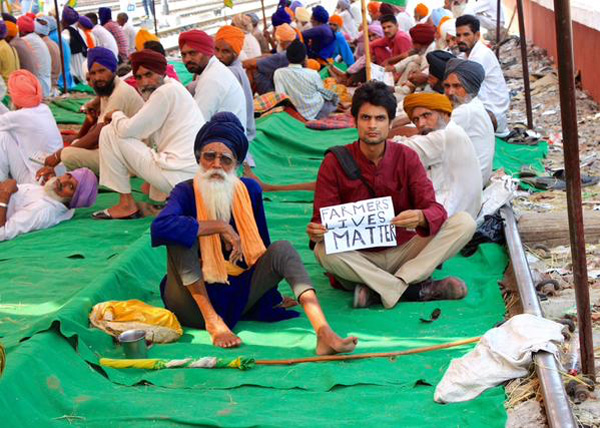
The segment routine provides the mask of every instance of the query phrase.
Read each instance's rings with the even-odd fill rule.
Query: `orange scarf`
[[[95,46],[94,40],[92,36],[92,31],[90,30],[85,29],[83,30],[86,37],[86,42],[88,49],[92,49],[96,47]]]
[[[249,268],[253,266],[260,257],[266,252],[266,248],[259,233],[253,214],[252,204],[246,186],[240,181],[236,186],[234,196],[232,211],[235,222],[241,241],[243,258]],[[228,275],[237,276],[244,272],[244,269],[224,259],[221,241],[219,234],[199,236],[199,241],[203,278],[206,283],[224,283],[229,284]],[[193,181],[198,223],[209,220],[199,187],[199,178],[196,177]]]

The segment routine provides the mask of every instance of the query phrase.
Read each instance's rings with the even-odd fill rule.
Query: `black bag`
[[[371,198],[376,198],[377,196],[373,188],[362,175],[358,165],[352,156],[349,150],[344,146],[335,146],[328,149],[325,153],[325,155],[330,152],[334,154],[348,178],[352,180],[360,179],[368,190]]]

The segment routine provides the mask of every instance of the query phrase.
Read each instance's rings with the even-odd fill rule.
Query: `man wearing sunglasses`
[[[205,121],[202,113],[185,87],[175,80],[166,77],[167,63],[164,56],[152,50],[145,49],[131,55],[131,63],[138,90],[145,102],[142,108],[130,118],[120,111],[112,111],[105,114],[104,122],[110,124],[103,127],[100,136],[99,150],[100,184],[120,194],[118,205],[92,214],[95,219],[131,219],[141,217],[131,192],[130,174],[141,178],[150,184],[150,199],[159,200],[169,193],[177,183],[193,177],[197,167],[193,152],[193,142],[196,134]]]
[[[276,288],[283,278],[289,283],[296,298],[303,308],[317,335],[316,354],[323,355],[354,351],[358,339],[354,337],[341,338],[330,327],[321,308],[311,281],[297,251],[286,241],[271,242],[267,227],[260,185],[251,179],[237,177],[236,170],[247,154],[248,141],[241,123],[232,112],[216,113],[201,129],[196,138],[194,150],[199,166],[195,178],[178,184],[171,193],[167,205],[153,222],[151,230],[153,246],[165,245],[167,249],[167,274],[161,285],[161,295],[166,307],[174,313],[183,325],[207,330],[215,346],[229,348],[241,346],[241,339],[231,330],[240,319],[274,321],[296,317],[298,313],[284,309],[296,303],[290,299],[284,300]]]

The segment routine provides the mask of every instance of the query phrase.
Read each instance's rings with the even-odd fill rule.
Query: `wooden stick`
[[[262,30],[266,30],[268,28],[266,15],[264,3],[264,0],[261,0],[261,7],[263,18],[263,23],[264,29]]]
[[[477,337],[444,344],[418,348],[403,351],[379,353],[373,353],[349,355],[336,355],[312,357],[294,359],[280,360],[259,360],[255,361],[255,365],[290,365],[302,363],[319,362],[342,361],[378,358],[384,358],[407,355],[427,352],[455,347],[461,346],[479,341],[481,337]]]
[[[366,73],[366,80],[367,82],[371,80],[371,57],[369,41],[369,35],[367,17],[367,5],[366,0],[361,0],[362,12],[362,16],[363,36],[365,45],[364,50],[366,62],[365,61]]]

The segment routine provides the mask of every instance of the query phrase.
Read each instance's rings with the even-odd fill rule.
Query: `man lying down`
[[[298,315],[281,307],[282,299],[276,287],[283,278],[289,283],[296,298],[302,306],[317,335],[316,353],[322,355],[353,351],[358,341],[356,337],[340,338],[330,327],[321,308],[311,281],[297,251],[286,241],[270,242],[262,199],[262,192],[258,183],[251,179],[236,177],[236,169],[246,156],[248,144],[242,125],[234,114],[227,112],[216,113],[200,130],[195,141],[194,150],[199,166],[195,179],[179,183],[171,192],[167,205],[153,222],[151,229],[153,246],[165,245],[167,249],[167,274],[161,285],[161,295],[166,307],[177,315],[181,325],[208,330],[215,346],[229,348],[241,345],[241,339],[230,331],[241,318],[273,322]]]
[[[59,177],[47,172],[43,177],[39,175],[35,179],[41,178],[46,182],[43,186],[37,183],[17,184],[15,179],[10,179],[0,182],[0,241],[10,240],[21,234],[52,227],[73,217],[75,208],[89,207],[94,204],[97,196],[98,182],[94,173],[86,168],[79,168]]]

